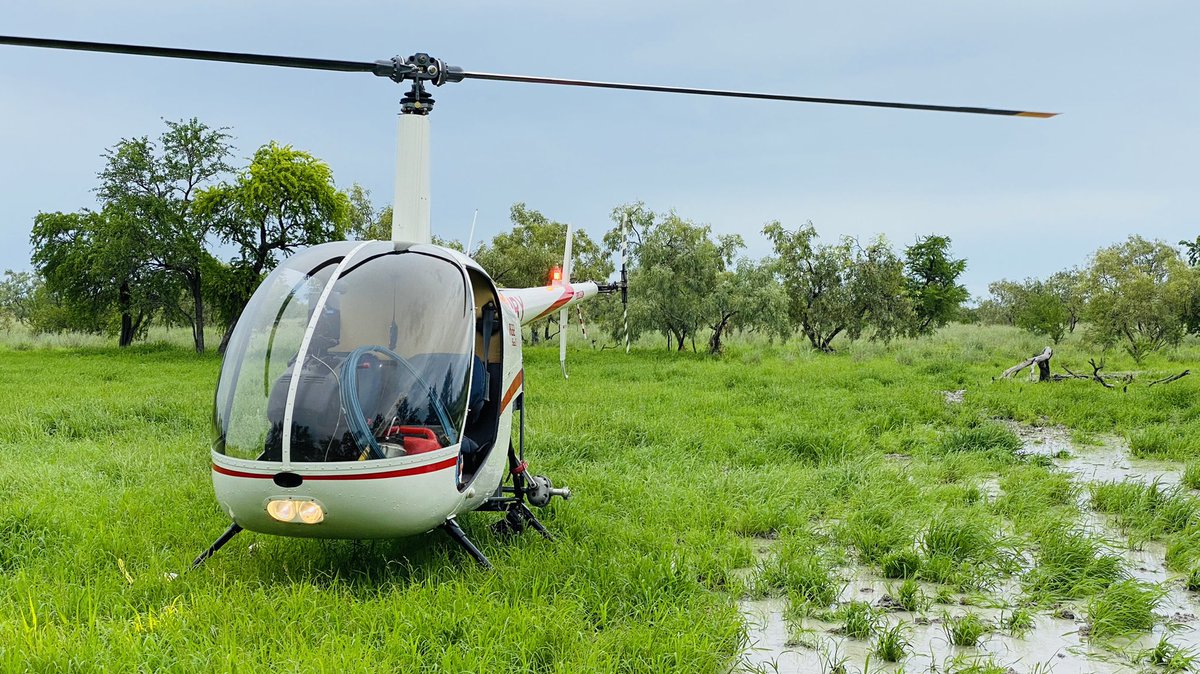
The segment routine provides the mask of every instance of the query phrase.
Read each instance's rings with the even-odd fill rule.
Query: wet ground
[[[1147,671],[1147,665],[1134,662],[1132,654],[1155,645],[1163,635],[1169,635],[1171,644],[1200,654],[1200,597],[1184,588],[1183,577],[1164,568],[1164,546],[1153,542],[1131,550],[1105,516],[1093,512],[1081,502],[1082,522],[1125,558],[1132,577],[1160,585],[1166,593],[1156,610],[1163,618],[1152,632],[1137,639],[1103,647],[1088,641],[1081,606],[1064,605],[1054,614],[1045,611],[1035,616],[1033,628],[1019,638],[999,631],[984,636],[977,647],[952,646],[944,630],[944,618],[971,612],[997,623],[1020,594],[1015,582],[987,596],[954,594],[950,604],[936,604],[922,614],[889,610],[885,618],[888,627],[900,622],[906,624],[911,654],[901,663],[883,663],[871,654],[871,643],[838,634],[838,624],[808,618],[799,626],[785,620],[786,598],[741,601],[751,643],[735,671],[788,673],[829,672],[841,663],[847,672],[867,671],[891,672],[951,671],[974,662],[991,662],[1015,672],[1106,673]],[[1058,466],[1074,475],[1079,483],[1132,480],[1178,485],[1182,466],[1168,462],[1144,461],[1131,457],[1124,443],[1112,437],[1095,446],[1074,445],[1067,429],[1012,426],[1025,443],[1025,452],[1050,456]],[[885,609],[897,583],[878,577],[868,568],[843,568],[846,585],[838,602],[865,601]],[[761,561],[772,556],[772,540],[754,539],[755,556]],[[999,494],[997,479],[983,485],[990,498]],[[938,586],[922,583],[926,595],[937,595]],[[754,567],[738,571],[745,577],[754,574]]]

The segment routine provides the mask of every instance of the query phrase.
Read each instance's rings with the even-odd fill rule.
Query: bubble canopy
[[[437,247],[386,242],[335,242],[315,246],[290,257],[268,276],[248,302],[235,328],[225,354],[215,400],[213,451],[233,458],[291,464],[376,460],[430,452],[457,445],[462,435],[470,383],[474,329],[468,277],[461,264]]]

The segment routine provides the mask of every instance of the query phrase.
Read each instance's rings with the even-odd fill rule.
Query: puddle
[[[1123,439],[1112,437],[1101,437],[1101,444],[1093,446],[1077,446],[1071,441],[1069,429],[1061,427],[1032,427],[1010,422],[1005,424],[1018,435],[1024,444],[1023,454],[1028,455],[1040,455],[1052,458],[1057,466],[1077,477],[1082,482],[1097,482],[1134,480],[1149,484],[1157,480],[1165,486],[1177,486],[1181,480],[1182,466],[1172,462],[1138,459],[1131,456]]]
[[[1041,612],[1034,617],[1034,628],[1019,638],[1000,631],[985,635],[975,648],[951,645],[942,625],[943,617],[973,613],[994,624],[1005,615],[1004,606],[1020,595],[1016,578],[989,595],[953,595],[956,605],[935,604],[925,612],[889,611],[884,614],[884,628],[906,623],[910,654],[900,663],[883,663],[872,653],[872,642],[851,639],[838,633],[839,624],[806,617],[800,625],[789,625],[785,618],[787,599],[777,597],[739,602],[748,628],[749,645],[733,672],[821,673],[829,670],[829,663],[844,662],[848,672],[864,671],[869,660],[871,672],[899,672],[945,671],[949,660],[993,662],[1014,672],[1051,671],[1057,674],[1111,674],[1147,671],[1147,666],[1132,662],[1130,654],[1153,647],[1165,634],[1174,646],[1200,653],[1200,597],[1184,588],[1183,576],[1165,569],[1165,545],[1152,541],[1136,549],[1128,548],[1107,517],[1091,510],[1081,503],[1081,523],[1110,544],[1111,551],[1124,557],[1130,574],[1136,579],[1160,585],[1166,592],[1155,611],[1164,619],[1149,633],[1121,644],[1119,649],[1110,650],[1091,644],[1081,632],[1085,614],[1081,606],[1068,606],[1078,617],[1072,620]],[[1013,425],[1025,444],[1025,452],[1053,457],[1056,465],[1073,475],[1079,483],[1133,480],[1170,486],[1180,483],[1181,465],[1131,458],[1123,442],[1113,438],[1098,446],[1075,446],[1065,428],[1035,428]],[[866,601],[877,607],[899,582],[878,577],[863,567],[842,568],[846,583],[838,602]],[[772,541],[754,539],[756,567],[735,572],[748,580],[773,552]],[[998,479],[986,481],[982,488],[990,499],[1000,495]],[[938,591],[938,585],[922,583],[922,590],[932,598]]]

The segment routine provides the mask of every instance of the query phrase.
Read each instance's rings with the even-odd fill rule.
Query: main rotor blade
[[[348,61],[284,56],[174,48],[95,42],[8,36],[0,36],[0,44],[35,47],[125,54],[184,59],[214,61],[345,72],[367,72],[380,74],[376,69],[382,65],[371,62]]]
[[[1052,117],[1060,113],[1036,112],[987,108],[889,102],[849,99],[827,98],[682,87],[608,82],[465,71],[462,76],[468,79],[503,81],[644,91],[770,100],[888,108],[994,115],[1045,118]]]

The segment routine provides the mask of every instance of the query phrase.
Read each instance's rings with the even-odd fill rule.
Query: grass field
[[[402,541],[309,541],[243,534],[195,573],[182,571],[227,525],[212,496],[209,474],[210,407],[220,359],[165,342],[119,350],[67,339],[45,342],[18,335],[0,346],[0,671],[728,672],[747,645],[748,630],[738,602],[753,597],[785,597],[791,627],[799,634],[811,619],[852,621],[880,652],[901,659],[906,640],[848,603],[836,606],[847,567],[913,580],[906,599],[928,608],[941,592],[989,593],[1006,586],[1009,615],[1047,615],[1063,602],[1075,602],[1099,641],[1148,631],[1161,588],[1134,579],[1126,563],[1081,523],[1085,515],[1111,518],[1131,540],[1160,542],[1171,573],[1188,574],[1200,566],[1200,507],[1186,474],[1200,483],[1200,375],[1148,389],[1144,382],[1194,366],[1200,355],[1195,342],[1148,361],[1126,393],[1081,380],[1047,384],[992,380],[1001,370],[1044,347],[1043,341],[1009,329],[954,326],[929,339],[891,344],[854,343],[831,355],[811,353],[796,341],[776,346],[736,340],[722,358],[650,349],[571,352],[571,380],[560,378],[556,348],[526,349],[529,455],[533,468],[572,488],[576,497],[542,513],[558,542],[527,536],[502,542],[487,529],[496,516],[476,513],[460,520],[497,569],[482,572],[438,532]],[[1021,456],[1022,442],[1010,423],[1066,427],[1080,447],[1124,437],[1134,456],[1178,463],[1184,486],[1087,485],[1044,458]],[[1080,373],[1095,352],[1069,338],[1054,359]],[[979,626],[955,624],[945,633],[977,640]],[[1108,370],[1133,371],[1133,362],[1113,355]],[[755,541],[771,539],[771,555],[755,556]],[[966,389],[962,403],[947,403],[942,392]]]

